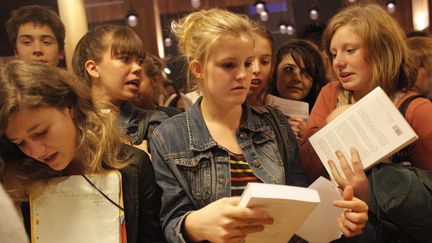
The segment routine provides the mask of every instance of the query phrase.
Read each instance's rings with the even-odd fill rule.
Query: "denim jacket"
[[[145,110],[135,106],[130,102],[126,101],[122,103],[119,109],[119,114],[118,118],[119,120],[120,126],[129,137],[134,145],[142,144],[143,140],[148,140],[149,136],[156,127],[164,120],[168,118],[168,117],[165,113],[161,111]]]
[[[150,140],[150,148],[152,152],[152,160],[155,171],[156,180],[163,191],[162,197],[161,220],[165,236],[168,242],[185,242],[186,238],[182,234],[182,224],[184,219],[189,212],[199,209],[221,198],[230,196],[231,192],[229,154],[225,149],[218,145],[209,133],[199,109],[200,99],[187,111],[165,121],[155,129]],[[284,168],[275,139],[275,134],[261,116],[259,111],[252,109],[246,102],[243,106],[244,120],[236,133],[236,136],[245,158],[256,176],[264,183],[284,184]],[[298,167],[292,171],[292,175],[297,173],[305,182],[305,177],[297,161],[290,161]],[[293,141],[294,153],[287,157],[297,160],[298,152],[296,141]]]

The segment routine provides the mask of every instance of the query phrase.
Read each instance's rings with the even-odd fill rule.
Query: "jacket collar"
[[[205,123],[201,112],[199,108],[202,100],[201,96],[193,105],[190,110],[186,111],[186,121],[188,129],[188,133],[190,144],[190,149],[197,151],[204,151],[218,145],[216,141],[212,138],[208,129]],[[246,101],[242,106],[243,109],[244,119],[240,126],[240,131],[251,132],[261,132],[265,130],[263,126],[267,126],[258,117],[259,116],[266,112],[263,112],[251,107]]]

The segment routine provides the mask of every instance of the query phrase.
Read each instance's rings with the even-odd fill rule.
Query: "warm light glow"
[[[287,34],[291,36],[294,35],[295,31],[295,28],[291,25],[290,24],[287,28]]]
[[[265,4],[260,2],[261,3],[257,3],[256,6],[256,11],[259,15],[260,14],[264,11],[265,11]]]
[[[65,52],[67,69],[72,71],[72,58],[75,47],[78,42],[81,38],[88,30],[87,23],[86,13],[84,4],[84,0],[58,0],[57,2],[59,10],[59,14],[61,19],[64,24],[67,31],[65,38],[65,45],[64,50]]]
[[[391,14],[393,14],[395,12],[396,8],[396,6],[394,2],[388,2],[386,8],[387,6],[387,11]]]
[[[128,25],[132,27],[136,27],[138,23],[138,19],[136,14],[130,14],[130,16],[129,14],[127,18],[128,24]]]
[[[319,13],[317,9],[312,9],[310,12],[310,18],[313,20],[317,20],[319,17]]]
[[[287,26],[283,24],[282,24],[278,27],[280,28],[280,32],[281,34],[285,34],[287,31]]]
[[[261,21],[266,22],[268,19],[269,18],[268,13],[267,11],[264,11],[260,13],[260,17]]]
[[[167,47],[171,47],[172,45],[172,39],[169,37],[168,37],[164,39],[164,45]]]
[[[412,8],[413,22],[414,30],[419,31],[426,29],[429,25],[430,24],[429,19],[429,11],[428,0],[412,0]]]
[[[195,9],[196,9],[200,8],[201,4],[201,1],[199,0],[191,0],[191,6]]]

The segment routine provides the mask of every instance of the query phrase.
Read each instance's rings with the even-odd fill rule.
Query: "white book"
[[[54,242],[71,243],[95,243],[99,242],[108,243],[117,243],[121,242],[121,227],[120,219],[124,216],[123,212],[109,201],[80,175],[74,176],[52,178],[48,183],[41,186],[37,191],[32,193],[30,200],[31,226],[31,234],[32,242],[41,243],[50,243]],[[86,175],[91,182],[114,202],[118,205],[122,205],[121,192],[121,174],[117,171],[111,171],[107,173]]]
[[[319,195],[317,191],[312,189],[292,186],[258,183],[249,183],[242,195],[239,205],[243,207],[258,208],[265,210],[274,220],[273,225],[266,225],[264,231],[257,233],[251,234],[246,237],[246,243],[260,243],[264,242],[281,243],[286,243],[298,229],[320,201]]]
[[[316,152],[327,171],[331,176],[331,171],[327,160],[333,160],[343,176],[343,174],[334,151],[339,150],[344,154],[350,164],[351,161],[350,148],[354,147],[358,150],[362,164],[365,170],[382,161],[416,140],[418,137],[414,131],[390,99],[380,87],[377,87],[364,97],[309,138],[310,143]]]
[[[334,206],[333,203],[336,200],[342,200],[342,197],[339,191],[333,183],[324,177],[319,177],[316,181],[311,184],[308,188],[314,189],[318,191],[321,201],[317,207],[312,212],[295,234],[311,243],[328,243],[341,237],[341,233],[337,224],[337,219],[343,211],[343,209]]]
[[[297,118],[303,119],[306,120],[309,118],[309,103],[300,101],[284,99],[273,95],[268,94],[265,99],[265,103],[270,106],[274,107],[280,110],[286,117]]]

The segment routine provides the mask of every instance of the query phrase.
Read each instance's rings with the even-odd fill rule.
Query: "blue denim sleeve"
[[[182,233],[182,225],[185,218],[189,213],[195,210],[193,204],[191,203],[184,190],[178,181],[172,170],[175,166],[165,159],[164,155],[168,154],[168,151],[164,151],[164,140],[158,130],[155,130],[150,141],[150,148],[152,152],[152,160],[155,172],[156,183],[162,188],[162,202],[160,215],[163,231],[168,242],[186,242],[186,241]]]

